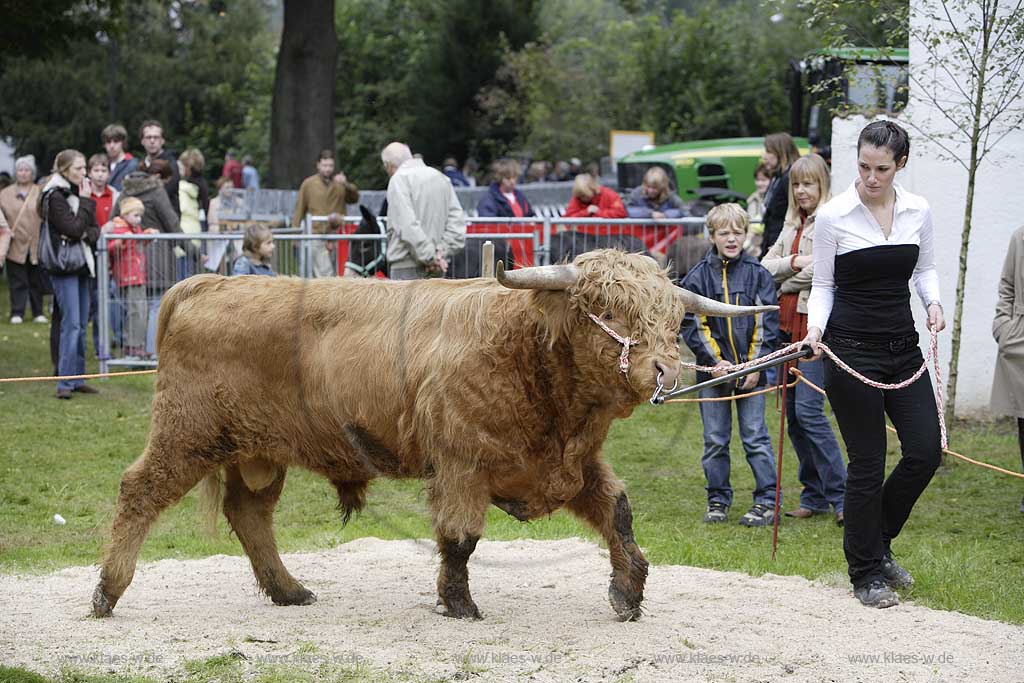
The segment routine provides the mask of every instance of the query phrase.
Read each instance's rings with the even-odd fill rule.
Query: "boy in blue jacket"
[[[700,403],[704,435],[703,467],[707,483],[708,503],[703,522],[725,522],[734,496],[729,480],[730,462],[729,448],[732,432],[732,402],[736,407],[741,441],[755,480],[752,508],[738,520],[741,525],[752,527],[768,526],[773,523],[776,480],[775,459],[765,420],[765,394],[729,401]],[[769,272],[742,249],[750,225],[747,213],[737,203],[718,205],[707,214],[706,223],[712,247],[703,259],[687,273],[680,286],[706,297],[737,305],[775,305],[777,301],[775,285]],[[698,364],[718,368],[712,373],[697,372],[698,382],[727,374],[729,366],[763,357],[773,351],[778,337],[778,313],[772,312],[747,317],[729,318],[688,315],[683,320],[682,333]],[[754,373],[729,383],[702,390],[699,397],[706,398],[745,394],[765,385],[764,374]]]

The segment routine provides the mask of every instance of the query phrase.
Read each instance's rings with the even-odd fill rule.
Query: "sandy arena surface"
[[[89,618],[90,597],[98,575],[97,567],[74,567],[44,576],[0,576],[0,663],[50,673],[69,663],[88,670],[144,674],[160,679],[180,679],[184,660],[234,653],[253,669],[272,662],[314,670],[324,662],[349,667],[358,662],[374,679],[502,681],[711,681],[762,682],[951,681],[1024,682],[1024,627],[906,604],[880,611],[859,607],[848,588],[824,585],[796,577],[758,577],[679,566],[653,566],[647,586],[644,619],[635,623],[616,622],[606,597],[609,569],[607,552],[584,540],[481,542],[470,563],[471,589],[485,619],[478,622],[455,621],[434,613],[437,559],[432,542],[360,539],[326,552],[285,556],[286,566],[320,598],[310,607],[276,607],[259,594],[245,557],[218,556],[189,561],[167,560],[142,565],[110,620]]]

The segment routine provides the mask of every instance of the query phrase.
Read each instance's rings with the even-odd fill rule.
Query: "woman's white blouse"
[[[832,310],[835,288],[834,274],[836,256],[862,249],[882,246],[915,245],[919,246],[919,255],[911,280],[918,295],[925,306],[940,301],[939,281],[934,259],[934,232],[930,207],[924,198],[909,192],[895,183],[896,200],[890,237],[885,237],[878,222],[860,199],[855,182],[844,192],[817,209],[813,250],[813,262],[814,272],[811,292],[808,301],[808,326],[825,330]]]

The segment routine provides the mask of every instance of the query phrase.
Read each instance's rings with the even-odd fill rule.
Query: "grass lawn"
[[[53,383],[0,384],[3,446],[0,450],[0,572],[32,573],[99,562],[122,471],[141,453],[147,434],[153,377],[94,381],[102,394],[56,401]],[[700,461],[702,442],[700,417],[694,404],[643,408],[613,428],[604,453],[627,484],[634,511],[636,535],[653,563],[682,564],[751,573],[795,574],[846,585],[841,532],[827,516],[804,521],[786,519],[780,527],[778,559],[770,560],[771,530],[741,528],[735,522],[749,503],[753,482],[736,438],[733,447],[733,483],[738,496],[728,524],[708,526],[700,523],[705,499]],[[1024,624],[1024,515],[1018,513],[1024,482],[951,459],[927,489],[894,549],[918,581],[910,597],[919,604]],[[277,511],[276,526],[282,552],[330,548],[363,535],[398,540],[432,536],[419,482],[374,482],[365,511],[342,530],[333,490],[325,480],[293,468]],[[199,530],[195,492],[162,516],[143,546],[141,561],[242,553],[222,518],[220,538],[211,540]],[[47,327],[30,323],[14,326],[7,324],[7,290],[0,287],[0,377],[50,374]],[[1015,471],[1021,466],[1014,433],[1008,423],[954,425],[951,438],[955,450]],[[586,537],[597,540],[590,530],[565,513],[524,525],[493,508],[488,517],[487,539]],[[787,448],[784,460],[784,495],[794,508],[799,494],[794,453]],[[778,422],[773,401],[769,401],[769,426],[777,437]],[[890,437],[889,465],[896,463],[898,443]],[[53,514],[63,515],[67,525],[55,525]]]

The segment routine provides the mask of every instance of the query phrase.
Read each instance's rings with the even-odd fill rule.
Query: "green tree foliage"
[[[64,50],[73,42],[90,40],[98,33],[110,31],[116,24],[124,5],[123,0],[34,0],[30,2],[4,2],[0,24],[0,74],[9,59],[17,57],[39,58],[49,56]]]
[[[646,124],[664,140],[675,140],[758,135],[788,128],[789,102],[785,87],[785,72],[790,59],[800,59],[815,46],[813,36],[806,32],[796,16],[776,24],[769,21],[773,9],[756,0],[742,0],[726,6],[707,4],[691,14],[676,12],[667,27],[653,32],[642,48],[641,73]]]
[[[117,27],[98,38],[73,40],[66,49],[46,58],[15,57],[0,80],[0,134],[14,138],[19,153],[34,153],[41,168],[47,168],[58,150],[73,147],[87,154],[102,150],[99,131],[114,120],[123,123],[129,130],[129,146],[138,151],[137,125],[152,117],[163,122],[168,147],[177,151],[194,146],[203,151],[212,167],[218,167],[223,154],[247,128],[247,116],[252,105],[260,103],[261,65],[266,66],[274,43],[266,30],[267,10],[264,0],[232,0],[213,8],[206,2],[144,0],[126,4]]]
[[[518,129],[518,144],[532,157],[578,156],[592,159],[606,153],[610,128],[635,128],[641,125],[643,109],[640,105],[643,84],[640,78],[640,56],[643,42],[656,22],[652,16],[635,20],[617,3],[586,0],[551,0],[542,4],[539,13],[539,23],[544,31],[541,39],[519,51],[506,50],[506,65],[501,74],[503,90],[486,93],[487,112],[492,120]]]
[[[338,49],[334,119],[339,165],[363,187],[382,187],[386,179],[379,162],[379,149],[390,140],[403,139],[435,165],[447,154],[487,161],[509,153],[551,159],[577,156],[591,161],[607,154],[610,129],[653,129],[659,142],[726,136],[759,135],[788,126],[789,103],[785,93],[786,64],[822,44],[820,28],[809,32],[803,0],[545,0],[335,0],[335,21]],[[0,77],[0,136],[12,136],[20,153],[33,152],[45,168],[59,149],[73,146],[87,153],[100,150],[99,132],[109,121],[122,121],[132,134],[130,144],[137,152],[136,128],[146,117],[162,120],[170,148],[200,147],[215,174],[228,146],[252,154],[267,179],[277,30],[269,18],[282,0],[139,0],[129,3],[96,0],[96,6],[121,8],[105,31],[78,38],[45,60],[26,53],[8,57],[9,70]],[[773,24],[768,17],[781,10],[787,19]],[[882,31],[866,16],[868,28]]]
[[[380,184],[384,178],[379,161],[379,150],[392,139],[405,140],[431,163],[440,164],[445,155],[477,154],[480,147],[509,146],[517,131],[492,125],[480,116],[477,94],[494,83],[506,49],[516,50],[536,36],[531,0],[495,0],[486,4],[470,0],[338,0],[336,13],[339,54],[337,97],[337,133],[340,163],[353,175]]]
[[[761,134],[787,128],[789,107],[785,91],[785,71],[789,60],[802,57],[815,43],[798,19],[774,24],[768,19],[776,8],[754,0],[741,0],[731,3],[701,3],[698,10],[686,12],[661,6],[634,8],[632,14],[620,3],[609,0],[549,0],[540,11],[541,39],[517,52],[506,52],[501,91],[486,92],[489,115],[498,121],[514,120],[521,133],[520,143],[532,156],[549,159],[576,156],[592,159],[607,154],[609,129],[653,129],[659,142]]]

